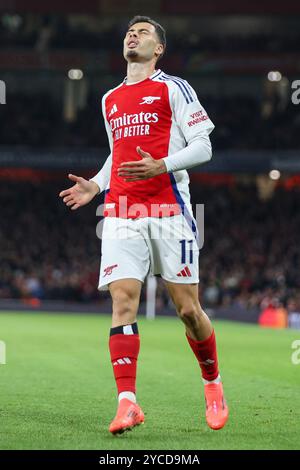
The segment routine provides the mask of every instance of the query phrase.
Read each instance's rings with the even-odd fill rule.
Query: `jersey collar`
[[[153,79],[159,76],[162,72],[160,69],[157,69],[154,73],[145,79],[137,82],[135,82],[128,84],[129,86],[132,85],[133,85],[144,82],[144,81],[149,79]],[[123,81],[124,82],[122,83],[127,85],[127,80],[127,76],[126,76]]]

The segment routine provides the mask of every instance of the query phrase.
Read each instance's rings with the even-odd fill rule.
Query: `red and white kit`
[[[158,69],[153,75],[142,81],[131,84],[124,82],[104,95],[102,102],[102,109],[109,141],[111,152],[102,169],[92,180],[97,183],[101,191],[105,190],[105,217],[102,239],[102,254],[100,272],[99,289],[106,289],[108,284],[116,279],[135,278],[143,282],[148,273],[159,274],[168,281],[180,283],[194,283],[199,281],[198,272],[198,258],[199,252],[196,240],[195,223],[191,209],[189,189],[189,179],[187,169],[211,159],[211,146],[209,136],[214,126],[198,99],[194,90],[185,80],[165,74]],[[168,172],[146,180],[125,182],[123,177],[118,177],[117,170],[122,162],[142,159],[136,150],[137,145],[150,154],[154,159],[163,158]]]

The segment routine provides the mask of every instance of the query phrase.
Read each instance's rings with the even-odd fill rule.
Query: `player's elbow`
[[[211,160],[212,158],[212,147],[210,142],[208,149],[207,150],[207,162]]]
[[[212,158],[212,147],[211,142],[208,135],[203,135],[198,139],[199,151],[199,155],[201,155],[201,163],[205,163],[210,161]]]

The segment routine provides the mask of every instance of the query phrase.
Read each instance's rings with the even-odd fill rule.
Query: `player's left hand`
[[[142,160],[136,161],[123,162],[118,169],[118,176],[123,177],[127,181],[134,181],[148,179],[167,172],[166,166],[163,159],[154,159],[151,154],[143,150],[138,146],[136,149],[138,154],[142,157]]]

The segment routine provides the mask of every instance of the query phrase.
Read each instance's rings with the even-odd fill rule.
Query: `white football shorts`
[[[199,249],[196,237],[195,227],[181,214],[170,217],[150,217],[131,219],[112,217],[106,217],[103,222],[102,245],[99,285],[98,290],[107,290],[109,283],[116,280],[133,278],[143,282],[148,274],[159,275],[167,281],[177,283],[190,284],[199,282]]]

